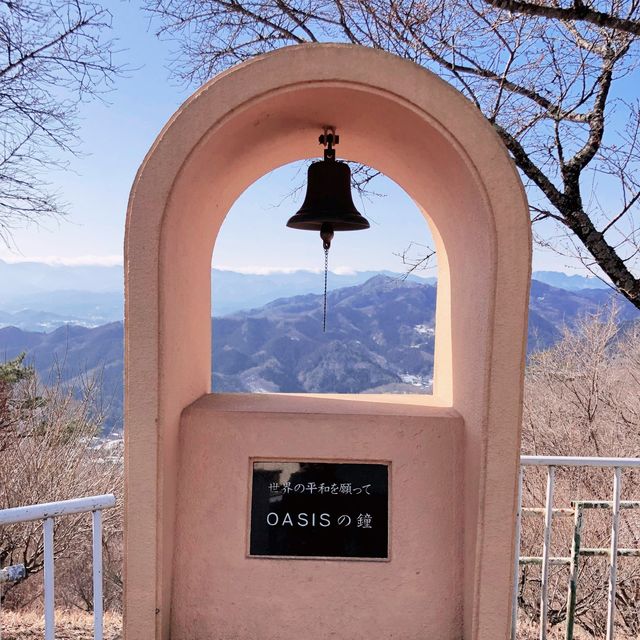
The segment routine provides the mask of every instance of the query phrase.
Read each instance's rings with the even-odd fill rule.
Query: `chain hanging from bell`
[[[339,136],[335,134],[335,128],[326,128],[318,140],[324,147],[324,159],[313,163],[308,167],[307,186],[305,198],[299,211],[288,220],[287,226],[294,229],[316,231],[320,233],[325,254],[325,261],[323,331],[326,331],[328,254],[335,231],[351,231],[369,229],[369,222],[357,210],[353,202],[351,191],[351,172],[347,163],[336,160],[334,146],[339,143]]]

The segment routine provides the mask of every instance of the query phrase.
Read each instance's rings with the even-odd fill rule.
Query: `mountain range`
[[[121,266],[76,265],[54,265],[36,262],[10,263],[0,260],[0,326],[14,326],[29,331],[49,331],[69,323],[92,328],[123,319],[123,272]],[[212,269],[212,287],[213,315],[220,316],[262,306],[276,299],[311,293],[321,294],[323,285],[322,274],[303,270],[263,274],[248,274],[225,270]],[[590,288],[606,290],[607,286],[598,279],[547,271],[534,272],[534,279],[571,291],[577,291]],[[400,279],[404,279],[406,274],[367,271],[344,274],[330,273],[328,284],[329,290],[362,284],[372,277],[381,274]],[[412,275],[406,279],[415,282],[433,284],[436,278],[423,278]]]
[[[335,392],[356,393],[379,392],[422,393],[429,391],[432,382],[436,285],[427,282],[377,275],[362,283],[334,290],[328,294],[328,325],[326,334],[322,330],[322,296],[314,293],[278,299],[260,307],[213,318],[212,386],[214,391],[283,392]],[[0,356],[9,359],[25,351],[45,382],[57,375],[66,383],[78,384],[87,376],[99,376],[110,428],[119,429],[122,414],[123,328],[121,321],[92,327],[69,324],[49,332],[29,331],[15,327],[0,328]],[[618,300],[621,321],[636,321],[639,311],[608,289],[565,290],[534,280],[531,288],[529,326],[529,351],[549,346],[559,339],[564,326],[572,326],[582,317],[613,301]]]

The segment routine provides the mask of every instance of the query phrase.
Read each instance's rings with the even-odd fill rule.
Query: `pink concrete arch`
[[[125,245],[126,303],[125,359],[126,377],[126,639],[169,638],[180,418],[183,409],[210,391],[210,260],[215,239],[226,214],[238,195],[266,172],[294,160],[318,156],[316,137],[322,125],[335,125],[341,135],[340,155],[378,168],[402,186],[430,219],[439,254],[439,275],[434,396],[411,400],[432,407],[453,407],[464,419],[464,583],[461,614],[465,639],[507,637],[511,554],[518,456],[531,246],[527,203],[519,177],[496,133],[474,106],[450,86],[421,67],[380,51],[345,45],[327,44],[290,47],[255,59],[218,76],[198,90],[173,116],[150,150],[136,177],[128,208]],[[396,397],[367,398],[371,402],[404,402]]]

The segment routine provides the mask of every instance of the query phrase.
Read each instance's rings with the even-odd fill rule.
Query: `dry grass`
[[[2,631],[2,640],[41,640],[44,636],[44,621],[42,613],[3,611],[0,615],[0,627]],[[93,640],[93,615],[82,612],[76,612],[56,611],[56,640]],[[119,614],[105,613],[104,636],[105,640],[121,640],[122,618]]]
[[[44,635],[44,625],[42,613],[3,611],[0,617],[0,623],[2,631],[2,640],[41,640]],[[56,640],[93,640],[93,620],[90,614],[79,612],[56,611]],[[122,615],[111,613],[105,613],[105,640],[122,640]],[[519,622],[518,633],[518,640],[538,640],[539,636],[538,627],[522,617]],[[560,626],[550,630],[548,636],[548,640],[564,640],[564,626]],[[586,635],[580,629],[576,629],[575,640],[590,640],[593,636]]]
[[[528,621],[523,621],[521,620],[518,626],[517,640],[539,640],[539,636],[540,634],[538,625],[533,624]],[[564,625],[560,625],[560,626],[550,629],[547,634],[547,640],[564,640],[565,636],[565,630]],[[583,634],[580,629],[576,629],[574,636],[574,640],[593,640],[592,636]]]
[[[538,626],[522,616],[519,616],[517,640],[539,640],[540,631]],[[564,640],[565,636],[565,624],[560,624],[549,629],[547,635],[547,640]],[[594,640],[595,637],[576,626],[574,629],[574,640]],[[615,636],[616,640],[637,640],[637,636],[630,636],[617,628]],[[602,638],[605,636],[597,636],[597,638]]]
[[[41,640],[44,635],[44,622],[42,613],[3,611],[0,615],[0,627],[2,631],[2,640]],[[56,615],[56,640],[93,640],[93,619],[91,615],[83,612],[69,612],[57,610]],[[113,613],[105,613],[105,640],[122,640],[122,615]],[[539,636],[538,626],[521,617],[518,628],[518,640],[538,640]],[[564,626],[561,625],[550,630],[547,636],[549,640],[564,640]],[[575,640],[592,640],[592,636],[586,634],[579,629],[576,629]]]

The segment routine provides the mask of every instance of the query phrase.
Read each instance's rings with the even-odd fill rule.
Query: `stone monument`
[[[360,639],[496,640],[508,638],[514,526],[531,247],[527,202],[518,174],[499,138],[480,112],[453,88],[423,68],[383,52],[349,45],[317,44],[285,48],[230,69],[200,88],[171,118],[146,156],[132,188],[126,227],[126,389],[125,412],[126,480],[125,640]],[[318,157],[317,133],[329,124],[341,132],[340,156],[380,169],[408,192],[431,224],[439,257],[434,385],[433,396],[237,394],[210,394],[211,315],[210,270],[213,246],[226,213],[244,189],[270,170],[295,160]]]

